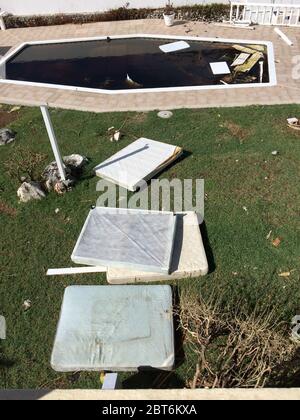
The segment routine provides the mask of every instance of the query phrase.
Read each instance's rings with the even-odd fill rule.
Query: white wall
[[[121,7],[126,4],[127,0],[47,0],[0,0],[0,8],[14,14],[19,15],[47,14],[62,13],[84,13],[100,11]],[[162,7],[166,4],[166,0],[130,0],[130,7],[136,8],[143,7],[152,7],[150,8]],[[194,5],[195,3],[204,4],[215,2],[222,3],[229,3],[229,0],[217,0],[213,1],[209,0],[173,0],[172,2],[174,6],[181,5]]]
[[[0,0],[0,8],[10,13],[18,15],[50,14],[61,13],[84,13],[108,10],[108,9],[117,8],[125,5],[126,0]],[[164,6],[167,0],[130,0],[130,7],[150,7],[155,8]],[[229,0],[172,0],[174,6],[199,4],[220,3],[229,3]],[[300,4],[300,0],[275,0],[274,3]],[[272,0],[252,0],[256,2],[272,2]]]

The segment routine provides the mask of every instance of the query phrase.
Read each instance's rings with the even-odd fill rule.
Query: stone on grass
[[[16,134],[13,130],[6,128],[2,128],[4,129],[0,129],[0,146],[1,146],[12,143],[15,140]]]
[[[86,163],[87,165],[88,160],[86,157],[78,154],[71,154],[73,155],[65,156],[63,159],[64,162],[66,166],[72,170],[79,170],[83,168]]]
[[[56,184],[61,183],[63,182],[60,176],[58,167],[56,161],[52,162],[47,166],[42,174],[42,178],[45,182],[45,186],[47,191],[49,192],[55,188]],[[71,175],[71,171],[69,168],[65,167],[65,171],[67,179]]]
[[[26,203],[31,200],[39,200],[46,197],[45,193],[42,188],[41,184],[38,182],[31,181],[29,182],[24,182],[18,190],[17,192],[17,196],[19,197],[21,202]]]
[[[63,158],[64,163],[64,167],[66,175],[66,181],[62,181],[60,175],[56,161],[51,162],[45,169],[42,175],[42,178],[45,182],[45,186],[47,191],[53,190],[59,194],[63,194],[71,189],[75,183],[76,179],[76,173],[80,171],[87,162],[88,161],[86,157],[76,154],[72,154]]]

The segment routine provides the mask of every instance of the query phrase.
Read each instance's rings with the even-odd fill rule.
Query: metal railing
[[[235,23],[242,22],[263,25],[290,26],[295,27],[300,26],[300,4],[297,5],[287,4],[259,3],[242,1],[240,2],[230,2],[231,6],[230,15],[230,23]]]

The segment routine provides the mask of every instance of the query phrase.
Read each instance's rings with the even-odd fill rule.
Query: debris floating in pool
[[[4,58],[1,63],[1,70],[2,78],[12,83],[19,83],[42,84],[48,87],[101,90],[99,91],[110,93],[146,90],[165,89],[221,87],[223,82],[235,85],[260,83],[261,70],[259,61],[263,62],[263,78],[262,83],[267,84],[273,83],[275,78],[273,68],[270,77],[269,66],[269,52],[272,47],[270,43],[254,45],[249,43],[224,42],[218,39],[188,39],[188,43],[184,41],[173,42],[175,37],[170,39],[152,36],[138,36],[125,38],[110,38],[65,41],[50,41],[42,43],[28,43],[19,48],[15,53]],[[212,62],[223,67],[222,71],[212,71]]]
[[[214,75],[219,75],[230,74],[231,72],[228,66],[227,62],[217,62],[215,63],[210,63],[210,66]]]
[[[159,47],[161,51],[162,51],[165,53],[169,53],[183,50],[189,48],[190,48],[190,46],[187,42],[183,41],[179,41],[177,42],[170,43],[163,45],[162,45]]]

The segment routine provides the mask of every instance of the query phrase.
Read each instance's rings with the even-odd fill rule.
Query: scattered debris
[[[278,27],[274,28],[274,31],[285,41],[287,45],[292,46],[293,46],[293,42],[278,28],[276,28]]]
[[[250,57],[250,54],[248,53],[242,53],[238,55],[238,56],[231,65],[231,67],[232,67],[244,64],[246,60]]]
[[[156,174],[160,172],[180,157],[183,151],[180,147],[145,138],[140,138],[115,154],[100,164],[95,169],[96,175],[109,180],[131,191],[135,191],[139,187],[142,180],[148,181]]]
[[[112,142],[116,141],[117,142],[120,140],[123,135],[120,129],[115,129],[115,127],[111,127],[108,129],[108,133],[110,137],[110,141]]]
[[[264,63],[261,59],[261,61],[259,61],[260,69],[260,83],[264,82],[263,81],[264,69]]]
[[[209,63],[213,74],[216,75],[232,74],[231,73],[231,72],[227,62],[223,61],[225,62],[213,62]]]
[[[57,194],[61,195],[71,190],[76,181],[76,180],[84,166],[88,161],[87,157],[77,154],[73,154],[68,156],[63,157],[65,168],[66,176],[66,180],[62,182],[56,161],[51,162],[45,169],[42,174],[42,178],[45,183],[45,187],[48,192],[54,190]]]
[[[28,182],[23,182],[23,183],[20,187],[17,192],[17,196],[18,196],[21,202],[26,203],[30,201],[31,200],[40,200],[46,196],[46,195],[42,187],[41,183],[32,181]]]
[[[127,77],[126,82],[127,86],[134,89],[135,88],[142,88],[143,86],[143,85],[138,83],[131,79],[129,75],[127,73]]]
[[[290,277],[293,271],[294,271],[296,270],[292,270],[287,272],[282,272],[277,275],[280,277]]]
[[[20,106],[14,106],[14,107],[10,109],[11,110],[7,112],[10,113],[11,113],[19,111],[21,108]]]
[[[260,52],[255,52],[255,53],[251,55],[251,57],[243,64],[239,66],[236,66],[234,70],[235,73],[241,72],[242,73],[248,73],[257,63],[257,62],[263,58],[263,54]]]
[[[160,118],[164,119],[168,119],[172,117],[173,115],[174,114],[170,111],[162,111],[158,112],[157,116]]]
[[[279,237],[278,237],[272,241],[272,245],[275,247],[279,247],[280,243],[281,245],[282,239]]]
[[[22,307],[24,311],[28,311],[31,307],[32,306],[32,302],[29,300],[25,300],[23,303]]]
[[[169,53],[179,51],[190,48],[190,46],[187,42],[183,41],[177,41],[179,42],[174,42],[166,44],[159,46],[159,49],[165,53]]]
[[[225,21],[221,22],[218,22],[212,23],[216,26],[228,28],[233,28],[235,27],[241,29],[255,30],[255,27],[250,25],[247,23],[243,24],[239,23],[234,23],[236,22],[229,23]],[[205,32],[207,32],[206,30]]]
[[[174,341],[172,290],[170,286],[164,285],[156,286],[138,286],[126,287],[96,286],[87,287],[83,286],[68,287],[65,291],[51,359],[51,367],[58,372],[76,371],[138,371],[141,366],[153,366],[158,370],[173,370],[175,360]],[[138,353],[132,350],[133,346],[138,349]]]
[[[48,165],[46,167],[42,174],[42,178],[45,182],[45,186],[47,191],[49,192],[55,188],[56,184],[60,183],[60,184],[65,182],[67,181],[62,181],[60,175],[58,167],[58,166],[55,160]],[[71,170],[65,166],[65,170],[66,176],[68,180],[71,175]]]
[[[295,118],[288,118],[287,121],[289,127],[297,130],[300,130],[300,121],[299,119],[294,117]]]
[[[16,134],[17,133],[12,130],[7,128],[2,128],[4,129],[0,129],[0,146],[6,145],[11,143],[15,140]]]

